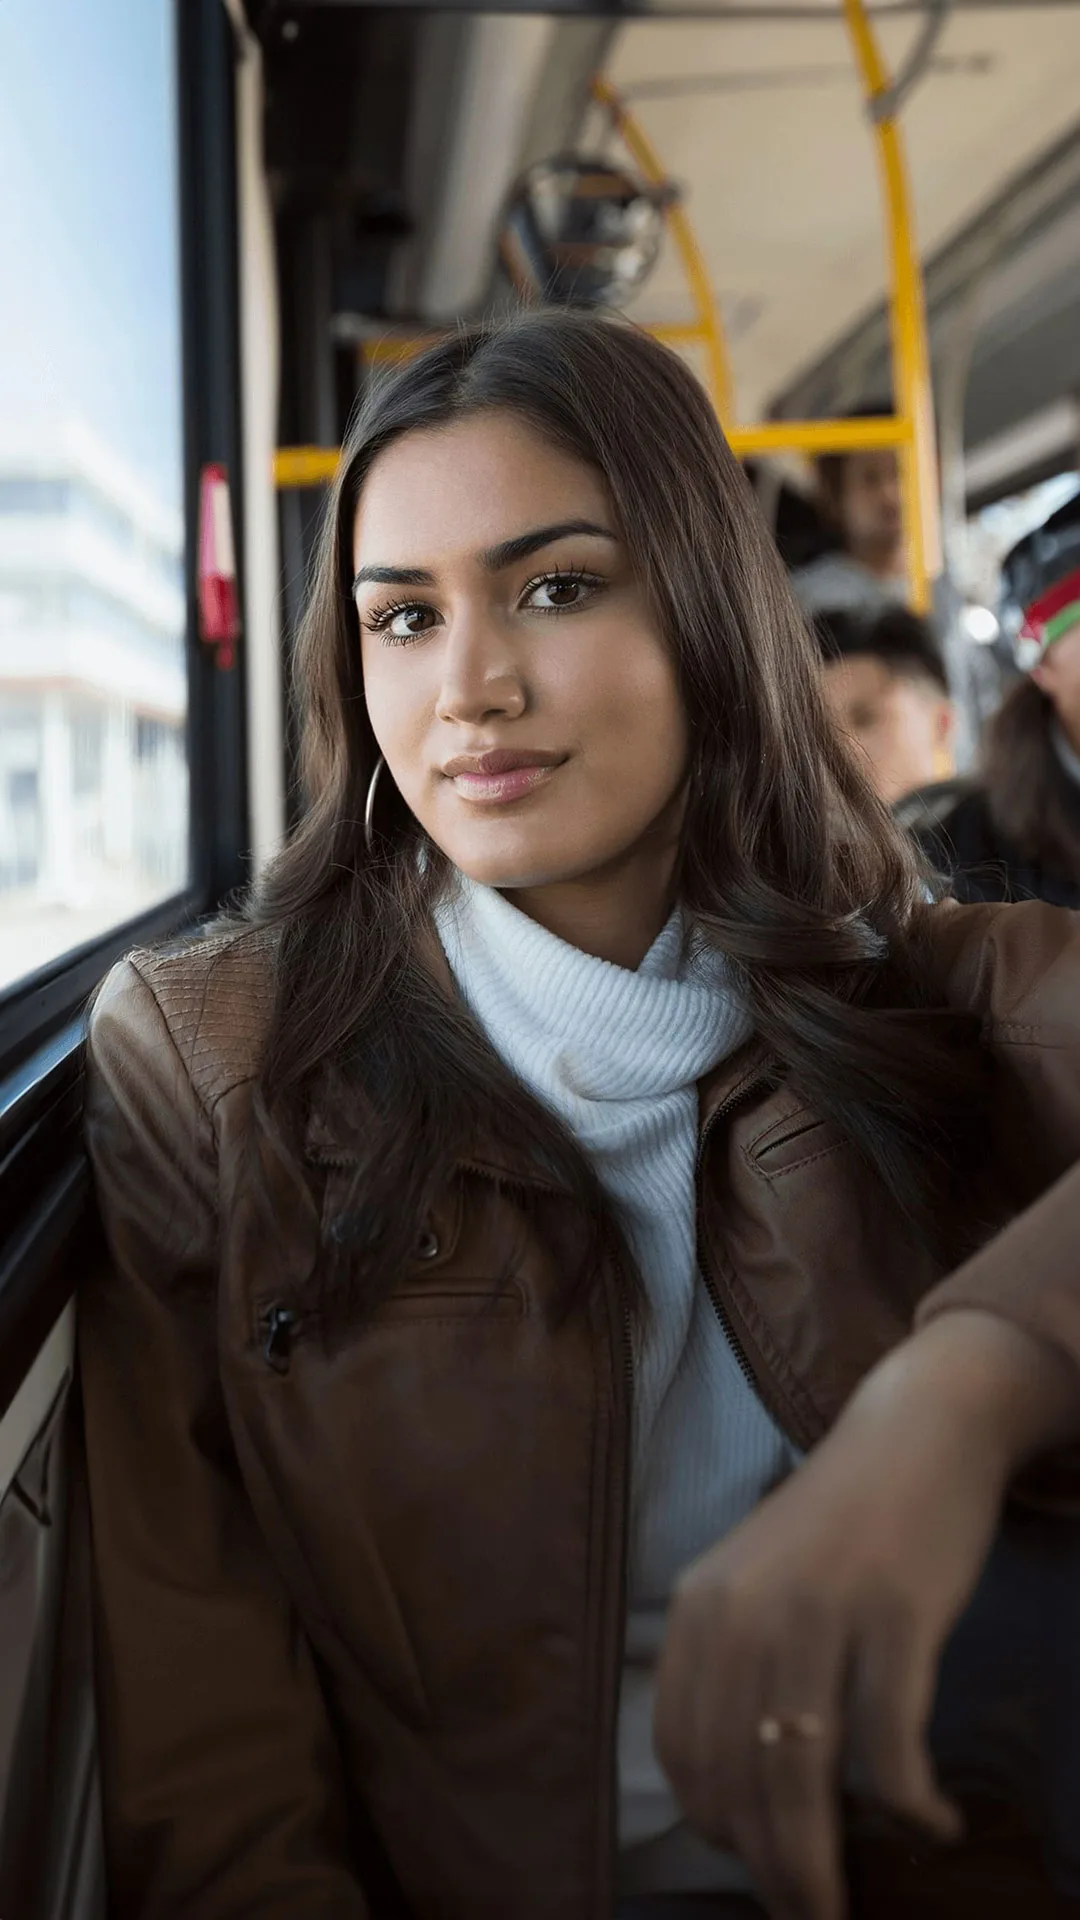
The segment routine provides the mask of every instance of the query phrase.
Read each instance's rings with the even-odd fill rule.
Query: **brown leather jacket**
[[[532,1232],[508,1289],[491,1243],[524,1171],[500,1150],[454,1179],[394,1294],[354,1336],[328,1352],[304,1312],[304,1290],[349,1177],[331,1133],[314,1119],[303,1187],[278,1168],[276,1229],[253,1202],[240,1150],[273,975],[266,937],[248,934],[167,956],[139,952],[112,972],[95,1007],[89,1054],[87,1124],[113,1266],[82,1302],[81,1343],[95,1555],[100,1709],[114,1920],[354,1920],[384,1910],[373,1890],[385,1859],[418,1920],[605,1920],[612,1907],[615,1720],[621,1658],[631,1356],[616,1275],[607,1273],[595,1308],[553,1331],[542,1311],[555,1281],[552,1252]],[[1037,905],[936,909],[935,962],[947,1001],[980,1014],[996,1065],[996,1122],[1003,1170],[1021,1208],[1001,1234],[946,1281],[904,1252],[879,1191],[844,1142],[788,1092],[769,1090],[753,1043],[701,1087],[700,1258],[705,1281],[762,1398],[802,1448],[824,1434],[862,1374],[922,1316],[961,1302],[995,1309],[1080,1355],[1080,918]]]

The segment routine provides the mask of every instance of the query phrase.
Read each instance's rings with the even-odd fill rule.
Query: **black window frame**
[[[244,607],[236,81],[237,46],[223,0],[172,0],[176,51],[185,531],[186,653],[189,692],[187,739],[190,792],[190,878],[186,887],[148,911],[59,956],[0,994],[0,1418],[78,1281],[80,1261],[95,1231],[81,1130],[81,1067],[87,1002],[110,966],[132,948],[165,939],[214,910],[245,880],[249,866],[246,694],[243,643],[230,670],[220,670],[214,652],[197,637],[197,538],[200,476],[206,463],[221,462],[229,473],[235,529],[241,613]]]

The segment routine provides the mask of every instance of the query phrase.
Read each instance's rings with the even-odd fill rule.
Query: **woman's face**
[[[592,469],[550,445],[510,412],[494,412],[404,436],[378,456],[363,487],[354,532],[355,595],[361,627],[363,676],[371,725],[392,777],[416,819],[455,865],[474,880],[498,888],[531,888],[585,878],[655,846],[658,860],[671,861],[687,764],[687,730],[674,667],[620,540],[602,480]]]

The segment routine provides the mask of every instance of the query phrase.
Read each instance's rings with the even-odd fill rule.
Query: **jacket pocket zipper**
[[[812,1119],[800,1125],[794,1125],[774,1139],[769,1139],[760,1149],[757,1158],[760,1162],[765,1161],[766,1156],[821,1129],[825,1123],[819,1119]]]

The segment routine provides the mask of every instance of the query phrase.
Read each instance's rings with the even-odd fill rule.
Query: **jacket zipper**
[[[699,1226],[700,1259],[699,1266],[706,1292],[742,1375],[757,1397],[762,1398],[758,1381],[709,1266],[708,1253],[705,1237]],[[699,1193],[698,1203],[699,1223],[701,1218],[700,1181],[707,1144],[716,1125],[732,1116],[768,1085],[765,1075],[758,1075],[740,1086],[722,1102],[708,1118],[699,1142],[697,1162]]]
[[[620,1678],[625,1658],[629,1537],[629,1479],[624,1466],[623,1484],[615,1490],[622,1500],[622,1541],[617,1571],[621,1601],[618,1615],[619,1625],[614,1649],[615,1731],[611,1761],[611,1817],[609,1827],[609,1859],[617,1859],[618,1761],[618,1727],[617,1706]],[[739,1367],[750,1388],[759,1400],[763,1398],[757,1379],[709,1267],[702,1234],[702,1254],[699,1263],[705,1289]],[[626,1393],[623,1440],[623,1459],[628,1462],[632,1438],[632,1420],[634,1385],[633,1323],[624,1284],[619,1284],[623,1355],[623,1376]],[[769,1086],[768,1076],[759,1072],[733,1091],[710,1115],[700,1137],[697,1161],[699,1180],[708,1141],[715,1126],[729,1118]],[[622,1280],[617,1257],[614,1261],[616,1283]]]

